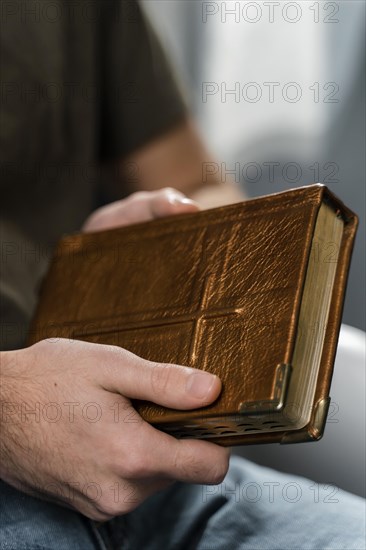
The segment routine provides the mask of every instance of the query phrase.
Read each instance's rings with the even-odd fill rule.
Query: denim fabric
[[[95,523],[71,511],[22,494],[2,482],[0,508],[0,550],[104,550],[108,549],[145,550],[217,550],[221,549],[320,550],[366,550],[365,527],[365,500],[337,489],[332,485],[318,484],[306,479],[292,476],[261,467],[238,457],[233,457],[228,475],[222,484],[215,486],[203,486],[178,483],[152,497],[130,514],[115,519],[98,527]]]

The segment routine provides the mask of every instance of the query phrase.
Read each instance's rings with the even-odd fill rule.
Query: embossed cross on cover
[[[38,308],[30,334],[29,343],[48,337],[64,337],[118,345],[152,361],[182,364],[213,372],[221,378],[224,389],[216,402],[200,410],[180,411],[144,402],[134,402],[142,416],[157,427],[177,436],[205,438],[226,445],[277,441],[287,442],[319,439],[323,432],[329,401],[329,390],[340,323],[346,280],[357,222],[356,216],[322,185],[314,185],[197,213],[184,214],[93,234],[76,234],[61,239],[43,285]]]

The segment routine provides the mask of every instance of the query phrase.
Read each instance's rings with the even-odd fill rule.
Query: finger
[[[179,409],[190,409],[204,406],[214,401],[221,392],[221,381],[216,375],[200,370],[174,364],[150,362],[122,348],[100,346],[99,351],[103,367],[100,382],[104,389],[118,393],[129,398],[147,400],[168,407]]]
[[[180,440],[156,429],[143,421],[130,435],[130,445],[127,457],[122,447],[117,456],[122,456],[120,470],[121,474],[129,479],[139,480],[157,478],[166,478],[191,483],[215,484],[221,482],[227,473],[229,458],[229,450],[207,441],[190,439]]]
[[[83,231],[87,232],[104,230],[116,227],[120,227],[150,220],[156,218],[180,213],[197,211],[199,208],[198,204],[188,198],[182,193],[172,188],[163,188],[163,189],[151,192],[138,192],[131,194],[128,198],[111,203],[99,209],[90,216],[83,227]]]
[[[120,215],[127,221],[122,224],[130,224],[136,222],[148,221],[155,218],[163,217],[179,213],[192,212],[199,210],[199,205],[194,201],[188,198],[182,193],[170,187],[168,187],[151,192],[138,192],[131,195],[123,203]]]
[[[83,232],[90,232],[110,229],[116,227],[121,227],[149,220],[152,218],[149,205],[151,199],[149,193],[145,192],[139,192],[131,195],[125,199],[116,201],[105,206],[94,212],[87,220],[83,227]]]
[[[207,441],[199,440],[179,440],[165,434],[161,434],[169,438],[165,451],[163,441],[153,447],[157,453],[155,458],[158,472],[161,467],[162,461],[168,459],[163,472],[171,479],[188,483],[209,484],[217,484],[222,482],[228,472],[230,454],[228,449]]]
[[[151,195],[150,206],[151,218],[158,218],[180,213],[193,212],[199,210],[199,205],[194,201],[188,198],[182,193],[172,188],[165,188],[156,192]]]

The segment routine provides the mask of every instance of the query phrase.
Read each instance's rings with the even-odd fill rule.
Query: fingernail
[[[179,201],[183,204],[196,204],[195,201],[192,200],[188,198],[184,197]]]
[[[194,201],[186,197],[178,195],[173,195],[169,197],[169,202],[174,205],[181,204],[190,204],[188,205],[195,204],[195,202]]]
[[[196,398],[201,399],[206,398],[209,394],[212,388],[215,383],[217,377],[208,373],[194,373],[190,375],[187,381],[186,386],[186,390],[189,395]]]

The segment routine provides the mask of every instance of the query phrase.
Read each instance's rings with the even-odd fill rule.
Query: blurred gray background
[[[249,2],[185,0],[146,0],[142,3],[161,37],[204,137],[217,159],[225,164],[220,169],[222,179],[234,178],[243,185],[248,196],[252,197],[319,181],[328,185],[361,218],[350,275],[343,321],[352,326],[365,330],[365,214],[366,210],[365,177],[365,2],[354,0],[331,2]],[[226,172],[235,169],[235,175]]]
[[[147,0],[142,3],[162,39],[203,136],[218,161],[222,180],[235,179],[249,197],[257,196],[319,181],[329,186],[361,218],[349,280],[343,322],[356,329],[342,326],[332,387],[332,403],[323,440],[315,444],[248,446],[235,449],[242,455],[261,464],[314,479],[326,495],[328,483],[365,496],[365,334],[360,329],[365,330],[365,216],[366,212],[365,179],[365,1],[311,2],[301,0],[297,2],[211,2],[196,0]]]

